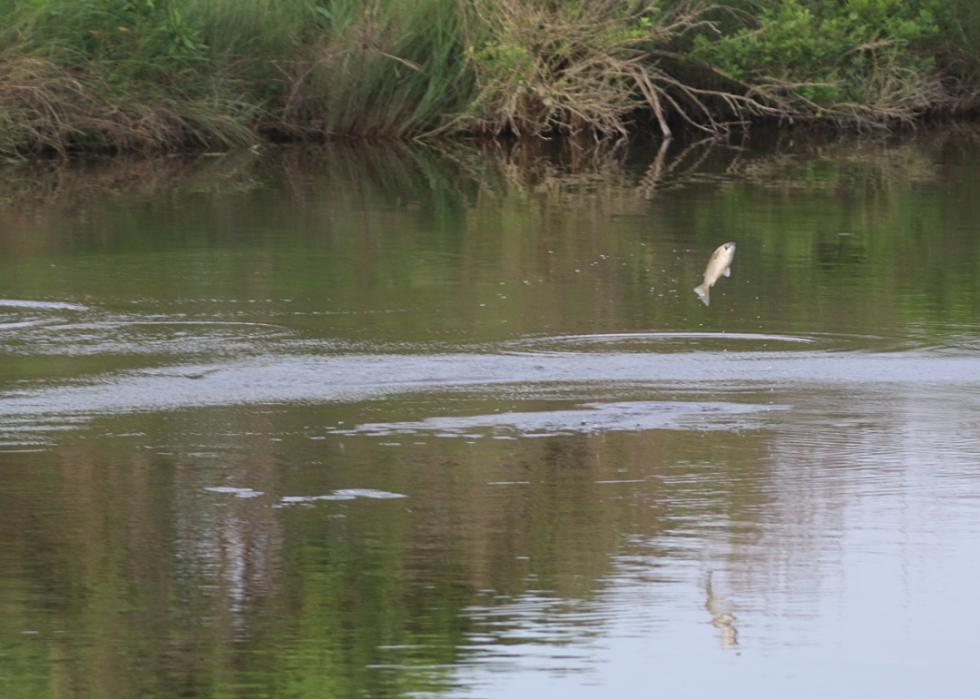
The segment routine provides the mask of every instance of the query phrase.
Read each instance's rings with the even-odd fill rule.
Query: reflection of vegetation
[[[764,150],[749,150],[716,140],[657,143],[654,152],[584,143],[530,141],[438,149],[337,146],[281,149],[216,158],[116,161],[107,166],[81,163],[7,167],[0,170],[0,201],[5,201],[5,225],[0,244],[8,261],[21,260],[4,275],[5,286],[36,297],[79,298],[71,278],[50,267],[44,256],[105,250],[183,254],[191,249],[200,251],[186,273],[194,278],[196,297],[249,295],[251,283],[296,302],[295,312],[319,313],[326,297],[339,307],[331,325],[340,334],[361,326],[356,312],[376,313],[377,340],[470,336],[471,340],[496,338],[505,324],[511,333],[540,333],[563,324],[562,318],[593,319],[583,329],[619,329],[634,322],[672,325],[675,306],[657,299],[685,299],[704,267],[684,250],[717,247],[717,230],[759,249],[740,258],[740,270],[783,280],[785,293],[816,280],[786,278],[799,264],[819,259],[827,266],[837,254],[852,267],[900,289],[933,268],[919,265],[907,270],[902,260],[929,257],[923,248],[944,231],[946,218],[966,213],[941,203],[961,186],[938,155],[958,143],[950,162],[975,148],[976,136],[960,128],[895,145],[857,139],[835,142],[759,135]],[[171,288],[165,265],[144,273],[142,290],[118,290],[125,299]],[[961,301],[975,296],[974,283],[963,284],[965,269],[957,276],[943,273],[934,280]],[[272,256],[261,260],[220,251],[265,246]],[[694,206],[693,192],[712,191],[714,207]],[[908,226],[910,215],[920,221],[921,235]],[[951,263],[964,266],[970,257],[966,250]],[[228,275],[205,274],[205,269],[224,269]]]
[[[482,150],[334,147],[246,152],[231,157],[48,164],[3,168],[0,293],[43,298],[83,297],[128,308],[150,295],[154,313],[191,315],[202,298],[207,319],[228,299],[272,299],[270,310],[241,311],[244,321],[268,320],[325,353],[323,338],[397,347],[441,340],[454,349],[531,334],[671,329],[861,332],[962,321],[974,328],[980,307],[975,210],[957,201],[971,198],[977,144],[967,131],[919,142],[767,143],[765,153],[717,141],[657,144],[657,149],[584,148],[582,142],[492,144]],[[445,690],[472,637],[501,640],[510,601],[531,594],[563,600],[588,599],[601,589],[624,551],[654,552],[661,533],[697,521],[736,523],[730,534],[749,542],[767,499],[777,498],[758,435],[693,432],[614,433],[512,440],[429,439],[389,448],[366,436],[307,438],[313,426],[402,419],[410,407],[468,414],[534,407],[516,392],[476,404],[460,393],[358,404],[121,415],[70,435],[54,435],[54,452],[0,454],[0,531],[17,533],[0,538],[0,659],[11,696],[55,696],[66,686],[77,694],[111,691],[111,695],[397,696]],[[729,294],[738,316],[707,315],[692,292],[705,258],[722,233],[741,247]],[[320,502],[311,507],[275,508],[278,496],[368,485],[407,494],[408,500]],[[4,369],[4,381],[57,373],[40,374],[44,358],[26,353]],[[205,493],[205,485],[246,484],[265,495],[248,500]],[[118,371],[121,359],[101,357],[84,371]],[[503,610],[492,620],[468,612],[469,605]],[[289,298],[289,312],[271,317],[277,303]],[[569,615],[581,630],[591,622]]]
[[[483,622],[465,612],[467,605],[502,606],[528,592],[575,600],[591,596],[607,575],[629,529],[653,537],[663,525],[662,491],[656,478],[638,492],[631,479],[660,473],[662,454],[677,439],[700,444],[696,435],[634,438],[612,435],[501,444],[488,439],[475,448],[458,439],[398,450],[399,469],[379,460],[374,439],[322,442],[316,453],[325,465],[300,476],[271,455],[276,443],[265,438],[253,440],[247,453],[215,459],[161,455],[126,456],[143,438],[105,441],[82,439],[39,461],[6,455],[0,483],[2,495],[24,487],[38,494],[30,500],[5,498],[0,513],[0,530],[19,532],[4,542],[0,604],[6,615],[0,643],[9,696],[57,697],[56,687],[72,686],[76,693],[111,690],[113,696],[168,697],[178,691],[194,696],[223,696],[247,687],[249,696],[404,696],[447,689],[454,683],[452,666],[466,656],[470,636],[493,637],[507,632],[505,612]],[[311,418],[305,409],[270,415],[264,410],[223,420],[211,413],[171,417],[122,416],[103,426],[114,432],[146,431],[145,439],[190,446],[203,417],[210,430],[288,435]],[[409,496],[409,500],[333,502],[275,510],[275,494],[341,485],[354,474],[337,471],[342,464],[358,464],[358,482],[377,478]],[[201,492],[203,483],[249,482],[267,495],[244,500]]]

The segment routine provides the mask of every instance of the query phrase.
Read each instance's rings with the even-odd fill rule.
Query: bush
[[[782,0],[774,6],[762,6],[754,22],[718,39],[702,33],[695,41],[693,57],[711,63],[724,74],[747,87],[748,91],[799,115],[855,119],[864,122],[886,122],[893,119],[908,120],[937,100],[939,84],[934,69],[934,59],[910,50],[936,34],[938,29],[931,9],[933,2],[911,3],[900,0]]]

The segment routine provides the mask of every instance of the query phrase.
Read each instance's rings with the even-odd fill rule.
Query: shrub
[[[929,3],[910,3],[899,0],[781,0],[776,5],[761,7],[756,21],[720,39],[701,33],[695,41],[693,57],[710,63],[727,76],[745,86],[748,92],[797,115],[853,119],[865,123],[880,123],[895,119],[907,120],[928,107],[938,98],[939,85],[932,58],[912,52],[911,47],[936,34],[937,26]]]

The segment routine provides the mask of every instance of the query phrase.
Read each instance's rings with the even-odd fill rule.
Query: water
[[[0,697],[397,697],[796,696],[971,696],[975,584],[980,572],[980,219],[974,201],[979,177],[977,136],[962,130],[893,142],[785,143],[762,134],[747,143],[656,144],[606,152],[521,145],[488,151],[347,148],[289,149],[214,157],[8,167],[0,178]],[[730,239],[738,244],[730,278],[719,279],[705,308],[694,292],[712,250]]]

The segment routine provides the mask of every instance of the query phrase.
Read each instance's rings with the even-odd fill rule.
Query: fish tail
[[[703,283],[702,284],[694,288],[694,290],[698,295],[700,299],[706,307],[710,305],[710,299],[709,292],[710,288],[707,284]]]

